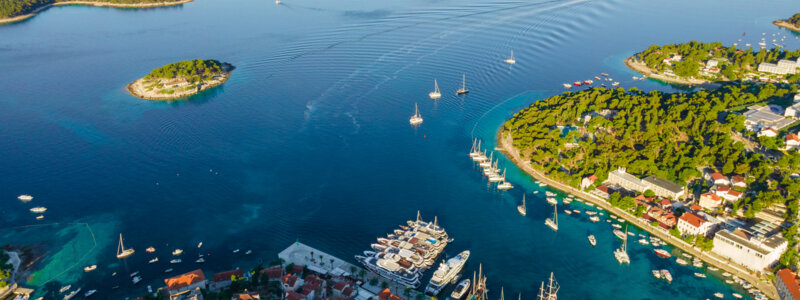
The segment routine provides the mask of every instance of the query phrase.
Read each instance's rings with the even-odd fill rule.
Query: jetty
[[[596,205],[636,226],[680,249],[709,264],[717,267],[739,277],[748,282],[758,289],[766,296],[772,299],[779,299],[778,293],[771,280],[762,280],[745,269],[712,252],[705,252],[694,246],[674,237],[666,229],[650,226],[648,222],[614,206],[598,196],[585,192],[561,182],[553,180],[531,166],[529,162],[522,159],[518,150],[513,147],[513,141],[510,134],[502,134],[505,128],[501,127],[497,134],[497,143],[507,157],[513,161],[515,165],[536,179],[552,187]]]

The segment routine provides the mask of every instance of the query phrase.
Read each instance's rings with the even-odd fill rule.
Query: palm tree
[[[385,289],[388,288],[389,285],[388,284],[386,281],[382,281],[381,284],[381,289]]]
[[[332,270],[334,262],[334,259],[330,259],[330,266],[331,270]]]
[[[366,274],[366,271],[364,269],[360,269],[359,272],[359,276],[361,277],[362,281],[363,281]]]

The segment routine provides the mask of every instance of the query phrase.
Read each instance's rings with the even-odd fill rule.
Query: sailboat
[[[526,216],[526,207],[525,198],[525,194],[523,194],[522,204],[518,206],[517,207],[518,212],[523,216]]]
[[[486,282],[487,278],[482,274],[482,263],[479,266],[479,271],[476,278],[474,272],[473,277],[471,290],[466,299],[469,300],[486,300]]]
[[[459,95],[461,95],[469,93],[469,91],[465,86],[465,74],[462,74],[462,88],[457,90],[456,94]]]
[[[557,205],[554,205],[554,215],[553,219],[548,218],[546,219],[545,224],[555,231],[558,231],[557,211]]]
[[[434,82],[435,84],[435,90],[429,93],[429,97],[434,100],[441,98],[441,94],[438,85],[438,83],[435,78]]]
[[[418,109],[418,106],[415,102],[415,114],[411,117],[409,121],[412,126],[415,126],[420,124],[423,122],[423,118],[421,116]]]
[[[544,282],[542,282],[540,288],[539,293],[537,297],[538,300],[557,300],[557,293],[560,287],[556,280],[555,280],[552,271],[551,273],[547,287],[544,286]]]
[[[622,246],[614,251],[614,255],[617,261],[621,264],[630,264],[630,260],[629,255],[628,256],[626,249],[627,239],[623,239],[623,243]],[[627,226],[626,228],[626,236],[627,234]]]
[[[122,259],[126,258],[130,256],[134,253],[134,249],[130,248],[131,249],[125,249],[123,242],[123,239],[121,233],[119,237],[119,242],[116,256],[118,259]]]
[[[515,64],[515,62],[516,62],[514,57],[513,50],[511,50],[511,56],[505,60],[506,63],[511,64]]]
[[[481,154],[480,151],[479,147],[478,140],[476,137],[473,141],[472,147],[470,151],[469,155],[473,160]]]

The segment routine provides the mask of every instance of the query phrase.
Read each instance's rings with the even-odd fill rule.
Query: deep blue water
[[[709,298],[715,291],[732,292],[717,276],[697,280],[692,269],[655,257],[650,247],[631,244],[632,265],[620,267],[610,252],[619,245],[607,223],[590,223],[587,217],[560,216],[561,231],[554,233],[542,224],[551,211],[537,185],[506,160],[501,161],[516,188],[502,194],[489,186],[467,157],[473,135],[491,147],[498,127],[513,113],[536,100],[562,92],[561,84],[608,72],[625,87],[673,91],[673,87],[652,81],[630,81],[637,74],[623,66],[623,58],[650,45],[692,40],[757,43],[762,33],[788,35],[786,46],[798,48],[798,37],[769,23],[800,10],[797,1],[770,1],[769,6],[749,1],[483,1],[327,1],[285,0],[283,5],[253,0],[225,1],[199,0],[179,7],[136,10],[73,6],[54,7],[22,23],[0,26],[0,244],[36,244],[45,251],[27,285],[63,284],[100,289],[101,299],[141,294],[147,285],[162,286],[166,265],[147,265],[146,246],[157,246],[163,264],[174,247],[184,248],[187,256],[175,273],[196,268],[189,261],[202,240],[204,253],[212,253],[203,269],[210,273],[270,260],[296,239],[348,260],[420,210],[424,218],[438,217],[455,241],[446,252],[472,251],[467,275],[482,262],[494,296],[503,285],[507,294],[533,298],[538,284],[554,271],[564,299],[626,299]],[[162,64],[193,58],[215,58],[238,67],[225,85],[188,100],[170,103],[139,100],[126,93],[124,86]],[[113,257],[119,232],[138,253],[123,262]],[[651,278],[652,268],[670,268],[676,279],[671,285]],[[425,123],[415,130],[407,124],[417,101]],[[529,215],[521,218],[515,208],[524,191],[528,193]],[[35,221],[27,208],[40,204],[49,208],[43,221]],[[471,93],[460,98],[453,94],[465,72]],[[436,77],[444,95],[438,102],[426,98]],[[140,270],[146,282],[133,287],[125,274]],[[513,49],[518,63],[510,67],[501,61]],[[34,202],[22,205],[15,196],[25,193],[34,195]],[[590,248],[585,237],[590,232],[598,236],[598,247]],[[254,249],[254,256],[230,254],[235,248]],[[99,270],[86,274],[80,268],[97,263]]]

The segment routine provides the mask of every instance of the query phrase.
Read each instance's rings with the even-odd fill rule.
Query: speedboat
[[[672,256],[671,255],[668,251],[659,248],[654,250],[657,255],[664,258],[668,258]]]
[[[569,215],[573,214],[572,213],[572,211],[568,210],[565,209],[564,212]]]
[[[588,238],[589,241],[592,247],[596,246],[596,239],[594,235],[589,235]]]
[[[138,275],[139,273],[139,271],[134,271],[136,272],[132,272],[130,275],[130,277],[134,277]]]
[[[659,279],[661,278],[661,274],[660,270],[652,270],[652,273],[655,278]]]
[[[183,250],[181,249],[175,249],[172,253],[173,256],[178,256],[182,254],[183,252]]]
[[[594,79],[600,81],[598,80],[602,80],[601,77],[597,76],[595,76]]]
[[[466,279],[462,281],[456,286],[451,294],[451,299],[456,300],[463,298],[465,294],[469,291],[470,285],[470,279]]]
[[[23,202],[28,202],[32,200],[33,200],[33,196],[25,194],[24,194],[17,197],[18,199],[19,200]]]
[[[71,285],[65,285],[67,286],[62,286],[60,290],[59,289],[59,293],[63,293],[67,291],[71,288]]]
[[[199,264],[203,264],[205,262],[204,258],[200,258],[196,260],[196,263]]]
[[[680,258],[677,258],[676,261],[679,265],[687,265],[688,263],[688,262]]]
[[[592,80],[585,80],[583,83],[587,85],[590,85],[594,83],[594,81]]]
[[[695,276],[699,278],[706,278],[707,276],[705,274],[696,272],[695,271],[694,276]]]
[[[140,276],[137,276],[133,278],[132,281],[132,282],[134,285],[139,283],[142,279]]]
[[[590,219],[590,221],[595,222],[599,222],[600,220],[598,216],[592,216],[588,219]]]
[[[612,232],[619,238],[625,240],[627,239],[627,235],[625,233],[618,229],[616,229]]]
[[[158,257],[156,257],[152,259],[147,263],[151,264],[154,263],[158,261]]]
[[[169,268],[165,270],[164,273],[169,273],[173,271],[173,268]]]
[[[572,85],[576,86],[580,86],[583,84],[579,81],[576,81],[572,83],[574,84]]]
[[[146,251],[147,253],[151,253],[155,252],[155,248],[151,246],[147,248]]]
[[[245,253],[245,255],[251,255],[252,254],[252,250],[247,250]]]
[[[732,296],[739,299],[743,298],[744,297],[740,294],[736,293],[732,293]]]
[[[662,277],[670,283],[672,282],[673,278],[671,274],[668,270],[665,269],[661,270],[662,276]]]
[[[713,294],[715,295],[714,296],[721,299],[725,297],[724,296],[722,293],[718,292]]]
[[[43,213],[48,209],[45,207],[35,207],[30,209],[30,212],[35,213]]]
[[[177,264],[182,262],[182,260],[180,259],[174,259],[170,260],[170,263],[173,264]]]
[[[564,82],[563,87],[568,89],[572,87],[572,85],[565,83]]]
[[[93,295],[98,291],[94,289],[92,290],[90,290],[85,293],[84,296],[85,297],[87,298]]]
[[[90,265],[92,266],[88,266],[84,268],[85,273],[86,272],[90,272],[97,269],[97,265]]]

